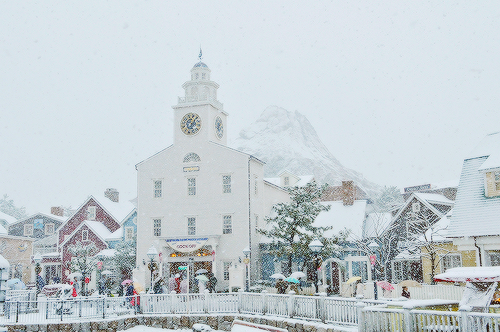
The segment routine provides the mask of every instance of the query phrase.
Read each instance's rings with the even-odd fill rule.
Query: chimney
[[[104,194],[104,196],[111,200],[113,202],[119,203],[119,192],[114,188],[107,188]]]
[[[54,215],[63,217],[64,215],[64,208],[60,206],[58,207],[51,207],[51,214]]]
[[[354,182],[352,181],[342,181],[342,197],[343,205],[346,206],[350,206],[354,204]]]

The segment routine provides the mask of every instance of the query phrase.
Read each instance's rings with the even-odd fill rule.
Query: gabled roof
[[[485,182],[483,172],[489,169],[500,167],[500,131],[486,136],[467,156],[464,161],[455,203],[454,212],[451,221],[448,233],[448,237],[462,237],[485,236],[500,235],[500,197],[485,197]]]
[[[67,217],[63,217],[51,214],[39,213],[41,212],[37,213],[36,213],[28,217],[18,220],[10,225],[21,223],[29,219],[33,218],[37,216],[43,216],[49,219],[52,219],[60,222],[63,223],[69,218]]]
[[[478,157],[480,158],[469,159],[464,161],[460,183],[457,193],[454,210],[449,229],[448,236],[453,237],[482,236],[500,235],[500,197],[485,197],[484,176],[478,169],[488,157]]]
[[[454,205],[454,201],[449,200],[444,196],[439,194],[421,193],[416,192],[411,194],[411,195],[400,208],[397,214],[393,217],[393,221],[397,220],[403,212],[415,199],[421,202],[425,206],[429,209],[435,214],[441,218],[445,215],[439,211],[433,204],[443,205],[447,205],[451,207]]]
[[[347,229],[351,230],[350,240],[357,240],[362,239],[364,223],[366,214],[367,200],[355,200],[353,205],[344,205],[342,201],[338,201],[320,202],[324,205],[330,205],[330,211],[322,211],[315,220],[313,226],[320,227],[333,226],[332,230],[325,232],[325,236],[331,237],[337,235],[341,231]]]
[[[17,220],[16,218],[5,213],[0,211],[0,220],[5,220],[9,225],[14,223],[18,221]]]
[[[81,228],[85,225],[104,243],[107,245],[107,240],[112,234],[107,228],[106,226],[99,222],[95,221],[90,221],[86,220],[81,223],[75,229],[60,245],[60,247],[63,247]]]

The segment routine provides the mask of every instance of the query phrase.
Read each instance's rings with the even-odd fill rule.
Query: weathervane
[[[199,56],[200,63],[202,59],[202,50],[200,45],[200,52],[198,58]]]

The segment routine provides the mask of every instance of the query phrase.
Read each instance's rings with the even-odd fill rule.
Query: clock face
[[[220,139],[223,137],[223,132],[224,132],[222,119],[218,116],[215,119],[215,128],[217,137]]]
[[[184,134],[189,135],[193,135],[197,133],[200,130],[201,126],[201,119],[198,114],[194,113],[188,113],[182,118],[180,126]]]

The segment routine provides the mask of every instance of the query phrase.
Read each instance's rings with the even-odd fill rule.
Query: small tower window
[[[200,162],[201,160],[199,156],[195,153],[189,153],[187,154],[186,154],[183,160],[184,163],[193,162]]]

